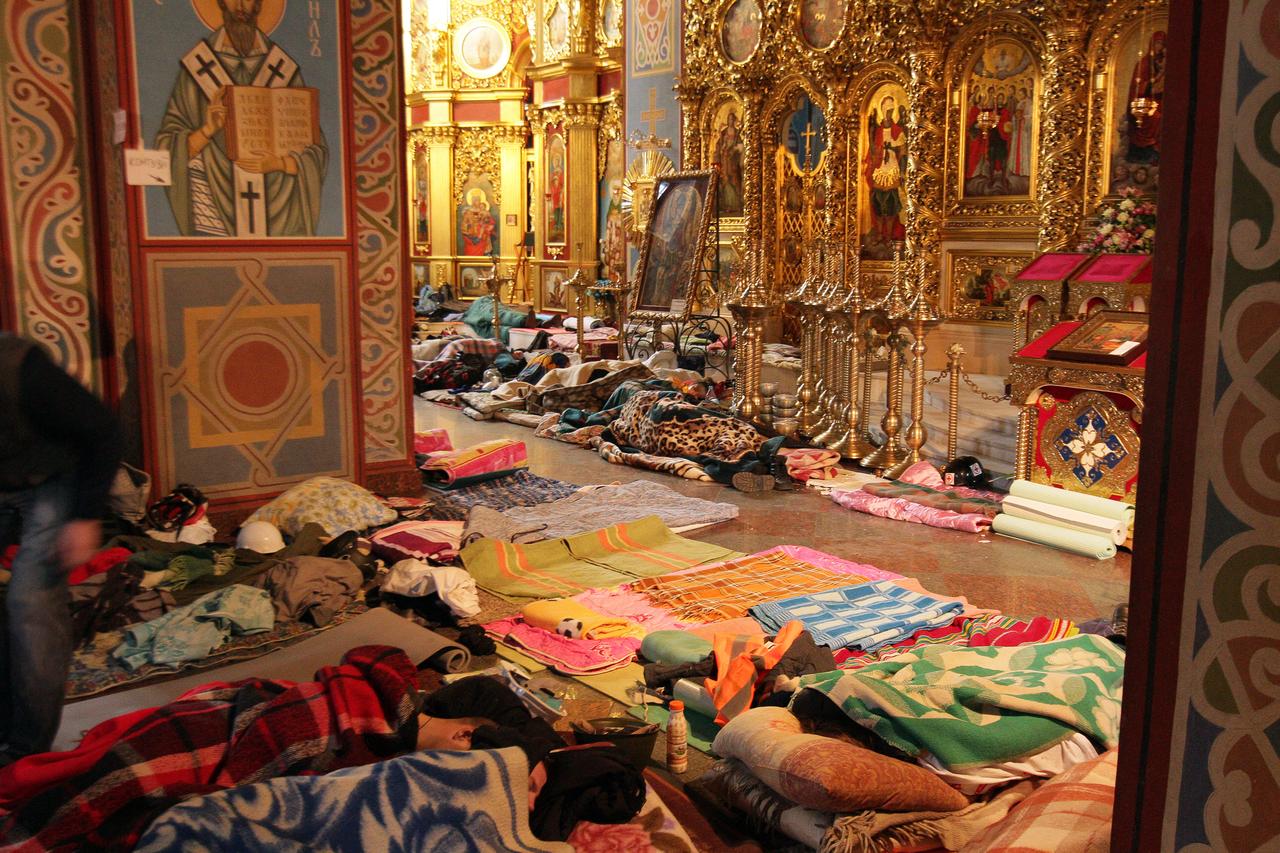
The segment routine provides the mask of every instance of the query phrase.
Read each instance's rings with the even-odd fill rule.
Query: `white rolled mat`
[[[684,702],[687,708],[697,711],[709,717],[714,720],[717,714],[717,710],[711,697],[700,683],[692,679],[684,678],[677,681],[673,689],[673,698]]]
[[[1001,505],[1002,512],[1015,517],[1048,523],[1086,533],[1110,538],[1118,545],[1123,544],[1128,536],[1127,525],[1124,521],[1081,511],[1068,507],[1010,495],[1004,499]]]
[[[992,530],[1003,535],[1052,547],[1101,560],[1114,557],[1116,553],[1116,545],[1110,538],[1084,533],[1080,531],[1001,513],[993,519]]]
[[[1024,480],[1014,480],[1010,487],[1010,494],[1017,497],[1027,498],[1119,520],[1123,520],[1128,527],[1132,527],[1133,507],[1123,502],[1061,489]]]

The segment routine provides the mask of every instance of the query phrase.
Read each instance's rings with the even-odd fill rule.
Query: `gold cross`
[[[649,126],[648,133],[651,137],[656,135],[656,126],[657,122],[665,120],[668,112],[664,109],[658,109],[657,104],[657,92],[656,87],[650,87],[648,95],[648,109],[642,112],[640,116],[642,123],[647,123]]]
[[[811,159],[812,137],[817,133],[813,130],[812,121],[806,122],[806,131],[801,134],[804,139],[804,161],[806,166],[810,164]]]

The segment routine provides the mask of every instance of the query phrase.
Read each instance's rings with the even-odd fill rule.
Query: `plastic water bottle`
[[[667,768],[673,773],[680,774],[688,771],[688,725],[684,715],[684,703],[679,700],[672,700],[669,705],[669,718],[666,736],[667,754]]]

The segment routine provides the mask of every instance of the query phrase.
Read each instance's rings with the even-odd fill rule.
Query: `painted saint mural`
[[[135,62],[143,138],[154,148],[168,152],[171,159],[170,185],[144,190],[148,236],[248,238],[340,236],[345,232],[341,181],[329,180],[332,162],[341,163],[341,103],[321,98],[319,93],[339,91],[337,7],[333,2],[287,5],[285,0],[191,0],[160,8],[153,3],[134,2]]]
[[[625,155],[625,143],[620,136],[608,140],[605,155],[605,170],[600,182],[600,210],[599,214],[600,232],[599,254],[601,259],[600,276],[617,282],[621,281],[625,273],[625,258],[626,248],[622,217],[623,162]]]
[[[1031,54],[1021,43],[1008,39],[997,39],[980,53],[965,83],[963,106],[963,193],[965,197],[1030,196],[1035,156],[1035,115],[1037,68]]]
[[[907,163],[907,102],[905,88],[897,83],[887,83],[874,90],[867,103],[865,117],[865,138],[861,174],[865,185],[860,197],[859,211],[862,258],[874,260],[892,260],[894,242],[905,240],[906,212],[905,182]]]
[[[1132,113],[1131,105],[1137,98],[1147,98],[1163,105],[1166,51],[1166,34],[1163,28],[1144,33],[1140,27],[1135,27],[1117,50],[1116,79],[1112,89],[1110,113],[1114,118],[1108,191],[1116,194],[1128,187],[1135,187],[1152,196],[1157,191],[1160,154],[1159,147],[1162,113],[1158,109],[1154,115],[1139,118]]]
[[[801,0],[799,13],[800,33],[805,42],[816,49],[825,49],[831,47],[838,37],[843,25],[845,6],[844,0]]]
[[[720,167],[720,178],[717,191],[718,213],[720,217],[741,217],[743,213],[743,142],[741,126],[742,108],[735,100],[728,100],[719,107],[712,121],[710,161]]]
[[[495,196],[492,182],[483,177],[473,177],[464,187],[457,214],[458,254],[471,257],[487,256],[499,251],[499,208],[494,202]]]
[[[413,245],[415,254],[430,254],[430,226],[429,159],[428,148],[424,145],[415,145],[412,164],[413,190],[411,200],[411,212],[413,224]]]
[[[567,239],[566,208],[566,147],[562,127],[548,128],[546,147],[545,219],[547,231],[545,243],[549,245],[564,245]]]
[[[703,212],[712,180],[706,175],[661,178],[656,190],[657,200],[655,204],[643,274],[636,303],[639,309],[664,312],[671,311],[675,300],[684,299],[693,282],[702,258]]]

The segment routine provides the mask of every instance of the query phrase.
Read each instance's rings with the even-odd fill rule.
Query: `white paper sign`
[[[116,109],[113,113],[113,133],[112,138],[113,144],[123,144],[126,138],[127,124],[127,114],[125,110],[121,109]]]
[[[1139,342],[1130,340],[1118,346],[1111,351],[1110,355],[1123,355],[1139,345]]]
[[[674,314],[682,314],[685,310],[687,300],[683,299],[673,299],[670,306],[669,313]]]
[[[168,186],[172,184],[170,161],[170,152],[166,150],[125,149],[125,180],[128,185],[141,186]]]

